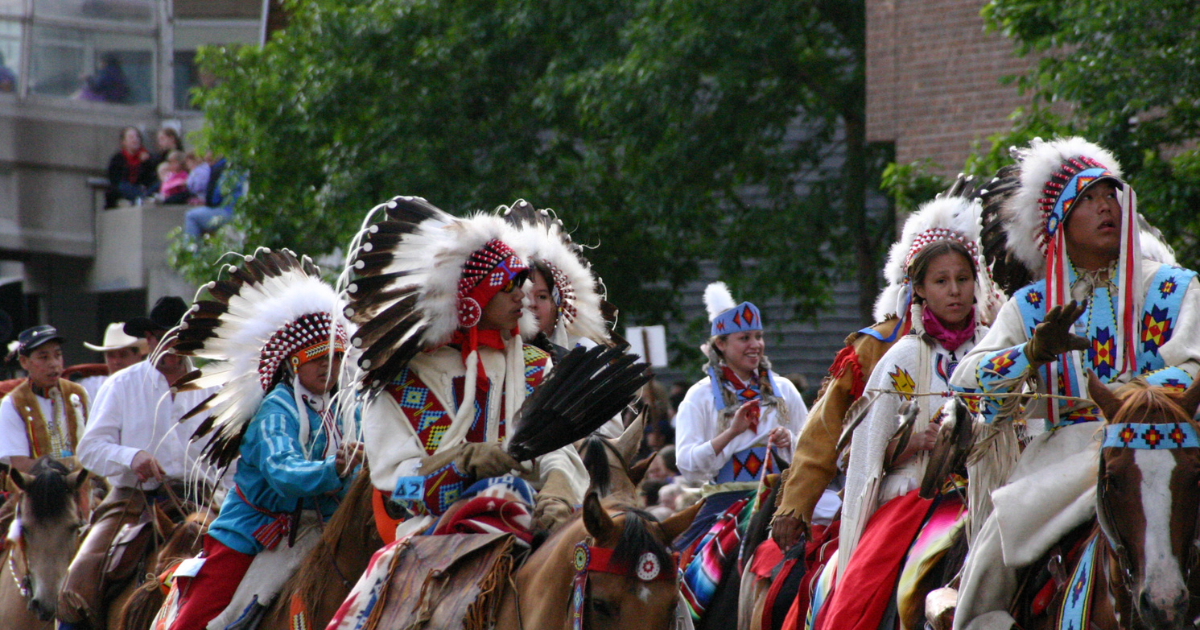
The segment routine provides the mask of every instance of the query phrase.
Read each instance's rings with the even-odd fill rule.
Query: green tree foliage
[[[198,95],[209,122],[203,141],[251,174],[251,187],[238,210],[247,245],[287,246],[318,255],[347,243],[370,207],[397,194],[417,194],[459,215],[526,198],[540,207],[552,207],[583,242],[599,246],[590,255],[615,304],[646,321],[675,311],[678,286],[697,277],[699,261],[715,260],[726,278],[756,299],[778,294],[795,301],[799,315],[812,315],[827,297],[830,280],[841,270],[857,269],[870,308],[882,245],[891,234],[890,217],[868,215],[864,198],[883,162],[864,141],[863,1],[587,0],[553,3],[524,0],[292,0],[289,25],[262,48],[208,49],[201,60],[221,81]]]
[[[1134,2],[1112,0],[991,0],[982,11],[987,23],[1015,42],[1018,53],[1036,60],[1028,74],[1014,79],[1032,102],[1016,113],[1013,132],[993,139],[991,150],[975,158],[970,168],[979,173],[992,171],[1007,159],[1007,147],[1024,143],[1034,136],[1050,137],[1056,134],[1079,134],[1113,151],[1139,195],[1139,209],[1164,232],[1175,247],[1182,263],[1194,268],[1200,261],[1200,151],[1196,144],[1200,131],[1200,11],[1191,0],[1145,0]]]

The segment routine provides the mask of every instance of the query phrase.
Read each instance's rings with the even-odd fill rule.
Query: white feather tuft
[[[711,321],[723,313],[735,307],[737,304],[725,283],[719,281],[708,284],[704,292],[703,299],[708,316],[709,321]]]

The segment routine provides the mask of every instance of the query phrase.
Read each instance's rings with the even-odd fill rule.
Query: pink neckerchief
[[[953,352],[967,340],[974,336],[975,328],[975,310],[972,306],[966,326],[959,330],[953,330],[946,328],[942,322],[933,313],[931,309],[923,309],[922,320],[925,332],[941,343],[947,351]]]

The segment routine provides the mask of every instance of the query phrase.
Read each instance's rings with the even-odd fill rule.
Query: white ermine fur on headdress
[[[707,313],[709,321],[711,321],[721,314],[733,308],[737,305],[727,286],[724,282],[719,281],[708,284],[703,295],[703,300]]]
[[[339,326],[345,331],[347,324],[341,316],[342,304],[333,288],[321,280],[319,270],[307,256],[300,258],[288,250],[273,251],[262,247],[253,255],[242,256],[239,265],[227,265],[221,270],[224,277],[201,287],[193,304],[179,326],[165,334],[164,341],[177,340],[173,350],[176,354],[207,359],[212,362],[180,379],[173,388],[178,392],[221,386],[219,391],[184,417],[190,417],[206,410],[212,411],[196,432],[196,437],[216,432],[206,451],[209,459],[222,467],[235,457],[242,434],[267,393],[274,374],[264,375],[259,368],[269,359],[272,366],[286,361],[287,357],[266,347],[276,333],[306,315],[326,314],[335,324],[327,329],[331,342]]]
[[[550,268],[553,278],[546,278],[547,282],[555,284],[562,302],[551,341],[560,346],[570,348],[578,338],[586,338],[598,344],[610,344],[610,336],[601,309],[602,285],[583,256],[580,247],[573,242],[562,223],[548,210],[536,210],[533,205],[524,200],[518,200],[510,207],[502,206],[496,211],[518,230],[512,248],[532,266],[539,263]],[[537,334],[536,326],[530,336],[523,325],[522,332],[528,339]],[[527,304],[531,303],[532,293],[527,293]]]
[[[1044,198],[1043,190],[1054,174],[1071,158],[1086,157],[1102,164],[1118,178],[1123,178],[1120,164],[1110,152],[1078,136],[1047,141],[1036,137],[1028,147],[1014,150],[1020,169],[1020,186],[1001,208],[1001,215],[1008,229],[1008,246],[1013,255],[1032,272],[1034,279],[1044,278],[1047,241],[1045,233],[1046,217],[1042,212],[1040,200]]]

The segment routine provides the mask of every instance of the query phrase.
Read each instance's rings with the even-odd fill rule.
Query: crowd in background
[[[226,160],[209,152],[204,154],[185,150],[183,140],[177,130],[171,127],[162,127],[155,135],[154,151],[144,145],[142,133],[138,128],[130,126],[121,129],[118,149],[111,157],[107,168],[108,184],[105,207],[112,208],[148,204],[185,204],[191,206],[185,218],[185,232],[194,239],[219,228],[232,218],[234,205],[245,191],[246,181],[244,174],[228,170]]]

